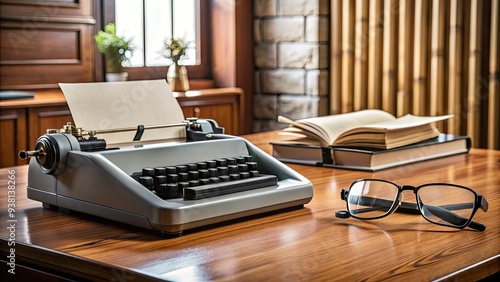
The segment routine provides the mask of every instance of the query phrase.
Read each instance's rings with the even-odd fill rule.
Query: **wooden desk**
[[[473,149],[469,154],[395,168],[373,173],[294,165],[290,166],[310,179],[314,184],[315,196],[304,208],[253,218],[186,233],[179,238],[163,239],[153,232],[83,214],[44,210],[39,203],[26,198],[26,165],[0,170],[2,227],[0,233],[2,239],[0,260],[6,260],[10,252],[7,241],[11,234],[7,228],[7,187],[9,171],[15,171],[16,188],[15,241],[16,278],[24,278],[37,269],[40,278],[52,278],[56,275],[68,278],[83,278],[93,280],[138,280],[171,279],[243,281],[282,280],[330,281],[391,280],[426,281],[445,278],[472,281],[500,272],[500,151]],[[373,221],[334,218],[336,211],[345,209],[345,202],[340,200],[339,192],[353,180],[366,177],[382,178],[403,184],[417,185],[430,182],[450,182],[472,187],[489,201],[489,212],[478,211],[475,220],[488,226],[485,232],[445,229],[425,221],[421,216],[396,213],[384,219]],[[270,153],[268,141],[275,137],[273,132],[246,136],[254,143]],[[9,279],[8,264],[1,262],[1,275]],[[413,194],[407,193],[406,200],[413,198]]]

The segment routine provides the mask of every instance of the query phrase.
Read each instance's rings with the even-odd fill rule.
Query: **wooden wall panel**
[[[44,64],[56,64],[65,62],[70,63],[78,63],[80,56],[79,51],[80,39],[79,30],[64,30],[60,29],[54,30],[47,29],[43,30],[39,30],[28,37],[24,36],[24,31],[22,25],[18,25],[15,27],[6,27],[5,24],[0,37],[0,44],[1,48],[0,59],[3,65]],[[65,44],[54,44],[54,42],[65,42]]]
[[[80,1],[4,1],[0,3],[1,9],[0,78],[2,82],[0,89],[39,89],[58,88],[58,82],[93,82],[95,77],[94,64],[94,49],[93,37],[95,20],[92,16],[93,12],[93,0],[82,0]]]
[[[212,75],[216,87],[238,87],[243,89],[245,94],[241,101],[240,124],[240,134],[252,132],[253,117],[252,112],[253,103],[254,83],[253,49],[248,47],[253,45],[253,35],[250,31],[253,27],[253,1],[221,0],[210,0],[211,19],[210,23],[212,32],[210,40],[211,42],[209,49],[212,53],[211,67]]]

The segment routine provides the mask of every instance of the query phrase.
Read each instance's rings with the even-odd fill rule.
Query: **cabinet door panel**
[[[235,130],[234,111],[232,104],[219,104],[217,105],[208,105],[192,106],[182,107],[184,114],[186,118],[190,117],[194,117],[208,119],[214,119],[218,124],[220,126],[225,128],[225,134],[235,134]]]
[[[54,106],[56,107],[51,107],[29,108],[29,121],[30,119],[29,128],[29,145],[34,146],[38,137],[46,133],[46,129],[59,129],[63,127],[67,122],[71,122],[74,124],[69,108],[66,106]]]
[[[26,122],[25,109],[21,109],[3,110],[2,108],[0,116],[0,136],[1,140],[0,149],[0,167],[6,167],[27,164],[27,161],[21,160],[18,156],[18,151],[28,149],[27,145],[27,134],[26,129],[27,125]]]

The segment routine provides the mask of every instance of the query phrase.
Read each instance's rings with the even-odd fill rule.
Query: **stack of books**
[[[282,116],[278,117],[278,121],[290,125],[280,133],[290,135],[290,140],[271,142],[274,157],[284,162],[359,170],[374,171],[421,161],[459,154],[466,153],[470,150],[472,140],[467,136],[457,136],[441,133],[433,123],[451,118],[451,115],[432,117],[427,117],[408,115],[398,118],[386,112],[379,110],[364,110],[357,112],[298,120],[294,121]]]

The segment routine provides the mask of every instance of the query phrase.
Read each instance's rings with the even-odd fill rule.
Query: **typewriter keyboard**
[[[142,172],[135,172],[131,176],[148,189],[163,199],[183,198],[186,200],[196,200],[218,196],[276,185],[278,180],[276,176],[260,174],[257,168],[257,162],[252,161],[252,156],[246,155],[242,156],[222,158],[194,163],[181,164],[172,166],[158,167],[147,167],[142,169]]]

